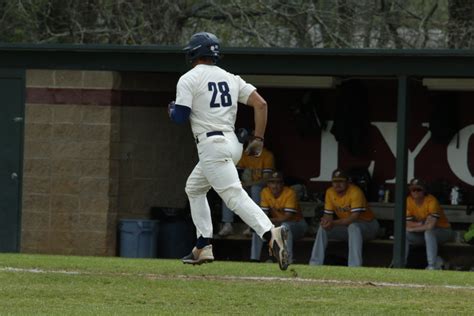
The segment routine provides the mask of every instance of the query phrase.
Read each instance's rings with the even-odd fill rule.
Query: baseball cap
[[[416,188],[423,189],[421,190],[426,191],[426,185],[424,181],[420,179],[416,178],[413,178],[409,183],[409,188],[410,190]]]
[[[347,181],[348,179],[348,177],[346,173],[341,169],[337,169],[333,171],[332,176],[332,181]]]
[[[267,181],[278,182],[283,182],[283,174],[281,172],[277,171],[273,172],[272,172],[269,178],[267,178]]]

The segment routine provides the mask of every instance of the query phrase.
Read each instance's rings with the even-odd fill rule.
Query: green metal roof
[[[326,75],[343,76],[393,77],[400,75],[423,77],[474,77],[474,50],[399,50],[377,49],[304,49],[282,48],[223,48],[224,59],[219,63],[225,68],[235,73],[258,74]],[[127,71],[184,72],[188,69],[180,46],[132,46],[110,45],[43,45],[21,44],[0,44],[0,68],[52,69],[82,69]]]

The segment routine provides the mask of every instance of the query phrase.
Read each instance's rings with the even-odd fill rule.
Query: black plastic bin
[[[196,239],[194,226],[190,217],[189,210],[176,208],[152,207],[151,212],[152,218],[157,219],[159,223],[158,237],[157,256],[159,258],[181,258],[188,254],[192,249]]]

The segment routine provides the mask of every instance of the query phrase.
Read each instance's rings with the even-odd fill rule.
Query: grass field
[[[472,315],[474,311],[474,272],[435,271],[364,268],[292,266],[285,272],[279,271],[276,264],[224,262],[217,262],[201,266],[187,266],[176,260],[140,259],[12,254],[0,254],[0,315],[99,315],[204,314],[294,314],[337,314],[410,315],[417,314]]]

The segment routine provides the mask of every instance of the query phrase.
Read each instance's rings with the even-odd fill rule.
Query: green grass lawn
[[[153,314],[376,314],[407,314],[435,314],[472,315],[474,311],[474,272],[406,270],[375,268],[317,267],[295,265],[285,272],[279,271],[277,264],[218,262],[201,266],[183,265],[179,260],[139,259],[11,254],[0,254],[0,315],[11,314],[76,315],[93,314],[120,315]]]

